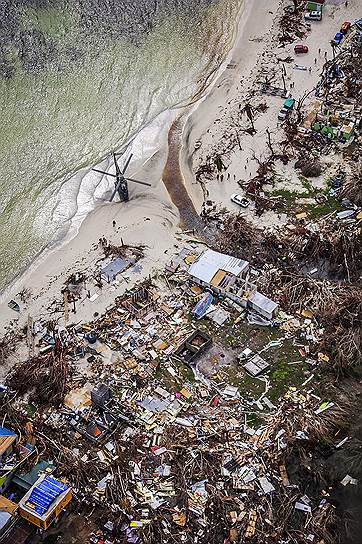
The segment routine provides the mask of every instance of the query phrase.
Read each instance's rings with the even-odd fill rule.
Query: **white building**
[[[248,281],[249,262],[244,260],[240,259],[208,249],[201,254],[194,263],[191,264],[188,271],[190,275],[196,283],[211,288],[215,293],[223,295],[233,300],[244,307],[248,307],[268,319],[272,319],[278,305],[274,302],[258,292],[256,286]]]
[[[205,286],[211,286],[213,290],[220,293],[226,291],[231,293],[238,292],[240,280],[244,283],[249,269],[249,262],[208,249],[200,255],[196,261],[189,267],[189,273],[193,278],[195,282]]]

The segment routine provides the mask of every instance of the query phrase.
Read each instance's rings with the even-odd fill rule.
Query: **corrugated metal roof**
[[[270,299],[266,297],[262,294],[257,291],[250,297],[249,301],[256,306],[266,312],[271,313],[278,307],[278,304]]]
[[[48,476],[46,476],[40,483],[33,488],[27,501],[26,502],[26,506],[32,508],[39,516],[43,516],[47,511],[55,499],[61,494],[68,489],[68,486],[57,480]]]
[[[247,261],[224,254],[216,252],[212,250],[207,250],[189,267],[189,274],[194,277],[198,278],[198,279],[210,284],[212,279],[219,270],[225,271],[237,276],[250,264]]]
[[[113,281],[117,274],[125,270],[130,264],[134,264],[135,260],[133,259],[126,259],[118,258],[106,266],[101,270],[101,274],[105,276],[110,280],[108,281]]]

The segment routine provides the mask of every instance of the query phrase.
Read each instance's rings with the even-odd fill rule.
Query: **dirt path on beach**
[[[168,135],[168,154],[166,163],[163,171],[162,178],[164,184],[174,205],[177,207],[180,215],[180,225],[183,229],[199,231],[203,229],[203,223],[186,188],[185,181],[181,167],[180,158],[182,145],[183,131],[187,115],[187,112],[183,112],[171,125]]]

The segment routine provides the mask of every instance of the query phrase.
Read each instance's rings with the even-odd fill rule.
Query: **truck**
[[[311,1],[307,2],[306,7],[306,12],[304,16],[305,20],[317,21],[321,21],[322,20],[322,16],[323,6],[324,0],[318,0],[317,2]]]
[[[295,99],[290,97],[285,100],[281,109],[278,114],[278,120],[280,121],[284,121],[289,114],[290,112],[293,108],[295,103]]]

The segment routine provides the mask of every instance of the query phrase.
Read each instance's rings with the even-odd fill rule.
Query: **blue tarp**
[[[210,306],[213,300],[213,295],[210,293],[206,293],[203,297],[196,305],[193,310],[193,314],[199,319],[205,314],[207,310]]]
[[[68,489],[68,486],[48,476],[46,476],[32,491],[26,504],[30,506],[41,516],[47,511],[54,500],[61,494]]]
[[[0,427],[0,436],[16,436],[16,433],[4,427]]]

